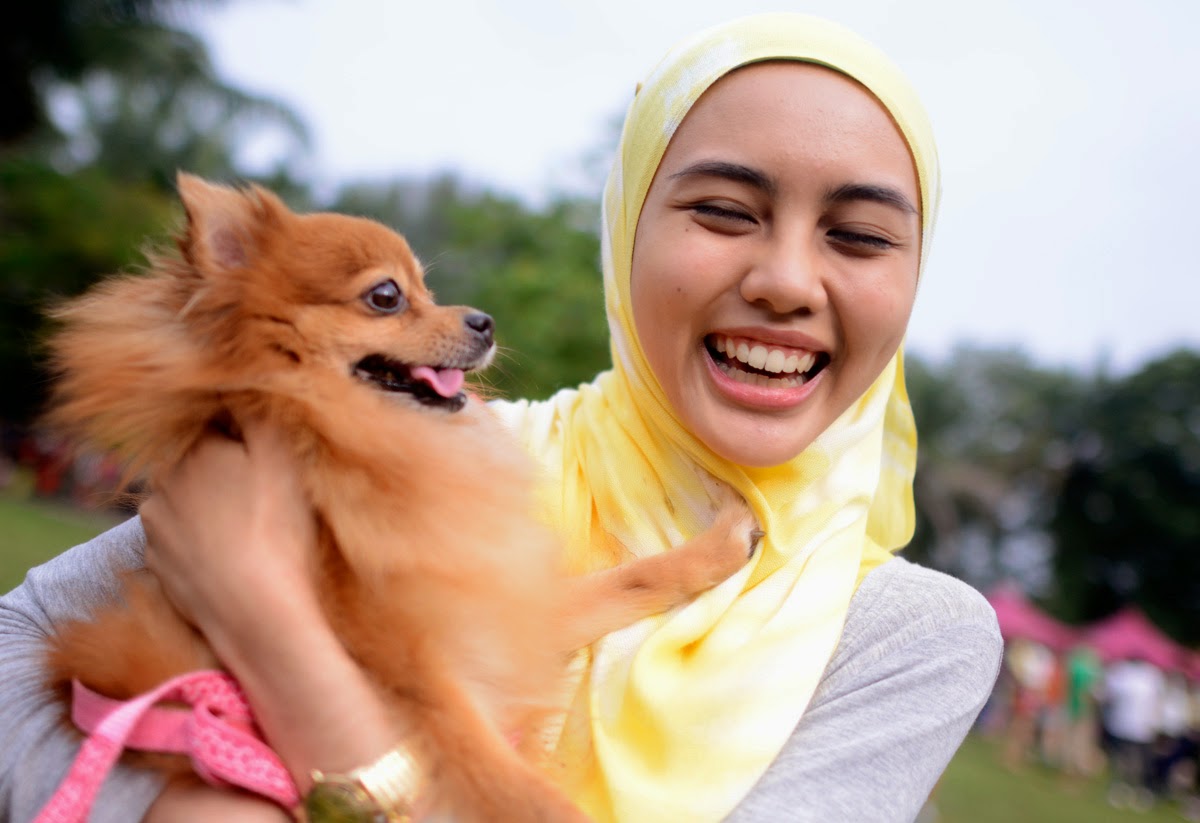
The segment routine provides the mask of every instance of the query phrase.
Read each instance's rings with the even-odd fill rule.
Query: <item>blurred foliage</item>
[[[301,190],[288,171],[308,139],[302,121],[283,104],[234,89],[216,76],[202,40],[171,23],[171,12],[190,3],[143,0],[52,0],[15,6],[0,32],[0,89],[5,91],[0,123],[0,378],[11,389],[0,395],[0,419],[22,421],[34,416],[44,400],[45,376],[38,365],[37,346],[46,307],[57,299],[79,293],[102,276],[137,262],[147,237],[163,238],[178,212],[172,192],[176,170],[185,169],[219,179],[240,178],[238,149],[247,139],[271,134],[284,147],[283,158],[264,181],[287,197]]]
[[[307,146],[307,130],[297,115],[279,102],[226,86],[216,78],[202,42],[192,34],[157,28],[142,35],[137,41],[142,52],[139,62],[121,70],[91,69],[75,83],[53,82],[44,85],[58,133],[43,140],[59,167],[99,166],[118,179],[132,181],[149,180],[165,190],[173,189],[176,170],[185,169],[208,178],[225,179],[238,176],[236,149],[248,134],[255,134],[261,139],[269,135],[284,145],[281,171]]]
[[[937,369],[913,357],[907,369],[910,396],[917,416],[920,445],[916,493],[920,502],[918,532],[910,551],[926,562],[982,584],[1004,577],[1031,578],[1036,585],[1039,569],[1028,566],[1037,553],[1020,550],[1022,531],[1032,540],[1050,516],[1049,507],[1063,472],[1076,448],[1088,392],[1088,380],[1074,373],[1038,367],[1021,351],[960,347]],[[963,545],[987,545],[988,553],[972,552]]]
[[[907,371],[921,442],[916,491],[919,530],[906,555],[962,577],[984,588],[1005,579],[1017,581],[1053,613],[1070,623],[1083,623],[1105,617],[1129,602],[1139,605],[1161,628],[1187,644],[1200,643],[1200,356],[1184,349],[1149,363],[1127,376],[1086,375],[1038,367],[1018,352],[961,349],[937,369],[914,358]]]
[[[305,144],[305,127],[285,105],[231,87],[216,76],[203,43],[171,20],[187,0],[52,0],[12,8],[0,35],[0,320],[0,421],[23,423],[32,418],[45,391],[35,348],[46,303],[79,292],[109,272],[137,265],[145,239],[164,239],[180,213],[171,189],[176,168],[218,179],[247,179],[241,152],[253,141],[267,139],[278,162],[256,178],[301,210],[317,206],[374,217],[404,233],[426,265],[428,282],[444,303],[468,303],[494,314],[502,353],[489,376],[500,394],[536,398],[588,379],[610,363],[598,256],[598,205],[561,194],[536,207],[450,176],[346,185],[321,203],[292,174]],[[985,587],[1012,578],[1057,614],[1073,622],[1095,619],[1133,601],[1179,640],[1200,641],[1200,355],[1182,350],[1121,377],[1044,368],[1019,351],[961,348],[940,363],[909,357],[909,387],[922,440],[916,486],[918,529],[907,555]]]
[[[1200,643],[1200,353],[1181,351],[1150,363],[1126,379],[1099,381],[1080,435],[1088,445],[1069,466],[1055,502],[1050,528],[1057,549],[1054,558],[1058,589],[1054,604],[1062,616],[1082,622],[1106,615],[1128,601],[1137,602],[1151,619],[1187,643]]]
[[[0,383],[7,387],[0,395],[0,420],[25,420],[41,407],[46,377],[39,364],[38,347],[45,311],[54,300],[80,292],[103,274],[127,267],[139,258],[138,250],[147,237],[160,235],[176,213],[172,200],[153,185],[118,182],[100,168],[90,168],[66,175],[35,159],[10,159],[0,162]]]
[[[146,45],[174,37],[185,38],[189,36],[165,22],[180,2],[168,0],[41,0],[37,2],[13,4],[0,27],[0,98],[6,102],[0,109],[0,147],[27,140],[52,127],[47,109],[46,85],[53,82],[78,83],[90,72],[138,73],[154,62]]]

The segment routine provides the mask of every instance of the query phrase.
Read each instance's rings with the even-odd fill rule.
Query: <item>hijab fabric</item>
[[[916,438],[899,351],[861,398],[794,460],[771,468],[742,468],[717,457],[682,426],[648,365],[636,334],[630,297],[632,248],[639,212],[669,140],[693,104],[717,79],[741,66],[769,59],[820,63],[856,79],[888,109],[912,151],[921,191],[922,265],[927,253],[939,189],[935,147],[924,111],[901,73],[877,49],[838,25],[800,14],[752,16],[699,33],[675,47],[638,90],[631,104],[603,202],[603,274],[614,367],[588,384],[558,393],[547,401],[493,404],[547,470],[544,505],[549,519],[566,535],[570,566],[581,572],[672,549],[703,530],[713,520],[713,477],[734,487],[750,504],[766,536],[753,560],[733,577],[675,611],[641,621],[597,641],[579,661],[582,670],[555,753],[569,794],[597,821],[717,821],[725,816],[763,774],[799,721],[837,644],[851,597],[863,575],[909,541],[913,528],[912,480],[916,457]]]

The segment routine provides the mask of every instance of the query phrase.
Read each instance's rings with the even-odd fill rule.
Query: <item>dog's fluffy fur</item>
[[[179,185],[188,220],[178,242],[181,254],[153,257],[149,273],[112,278],[56,313],[63,326],[51,342],[59,379],[49,420],[83,442],[119,451],[133,471],[150,480],[177,462],[216,421],[264,419],[287,434],[319,523],[318,585],[325,613],[351,654],[375,678],[432,782],[428,802],[467,820],[584,820],[539,769],[515,753],[505,736],[530,730],[558,687],[569,652],[643,616],[665,610],[725,578],[743,564],[756,536],[744,503],[731,499],[710,530],[672,552],[580,578],[561,574],[557,541],[530,517],[532,472],[527,458],[484,405],[455,391],[452,370],[484,366],[493,351],[489,318],[469,308],[436,306],[405,240],[376,222],[334,214],[297,215],[265,189],[234,190],[181,174]],[[130,698],[179,673],[217,665],[204,640],[170,607],[149,572],[127,577],[122,598],[89,619],[61,627],[48,654],[53,680],[59,687],[74,677],[110,697]]]

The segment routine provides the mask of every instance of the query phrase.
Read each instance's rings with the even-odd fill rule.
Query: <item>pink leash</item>
[[[290,810],[299,803],[298,791],[287,770],[257,732],[246,698],[235,681],[222,671],[208,670],[181,675],[134,699],[120,702],[93,692],[78,681],[73,682],[72,721],[89,735],[56,793],[43,808],[33,823],[84,823],[102,783],[124,748],[189,755],[196,773],[209,784],[221,787],[238,787],[263,796]],[[160,700],[186,703],[191,709],[155,707]]]

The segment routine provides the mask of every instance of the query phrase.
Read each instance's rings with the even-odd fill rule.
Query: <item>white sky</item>
[[[959,341],[1022,347],[1043,364],[1094,367],[1103,361],[1121,372],[1178,345],[1200,347],[1200,45],[1200,4],[1192,0],[994,0],[797,0],[791,3],[717,0],[434,0],[418,3],[402,0],[242,0],[195,13],[194,25],[208,41],[219,72],[235,85],[280,97],[303,114],[315,138],[310,181],[321,189],[346,180],[428,175],[443,169],[536,201],[555,188],[579,186],[581,158],[608,144],[611,129],[639,81],[674,42],[692,31],[744,13],[787,9],[818,14],[845,23],[879,45],[908,73],[930,111],[941,150],[945,193],[934,248],[910,329],[910,347],[925,356],[940,357]]]

